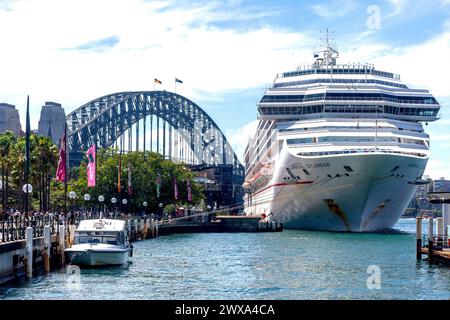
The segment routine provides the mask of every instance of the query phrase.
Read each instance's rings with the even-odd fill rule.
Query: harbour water
[[[226,233],[178,234],[134,243],[134,260],[129,266],[103,269],[82,269],[79,281],[71,282],[72,278],[63,270],[35,277],[31,281],[0,287],[0,299],[295,299],[450,299],[450,268],[441,266],[430,265],[425,261],[415,261],[415,219],[401,219],[395,227],[397,232],[386,234],[356,234],[286,230],[280,233]],[[369,289],[367,283],[369,266],[380,271],[380,288]]]

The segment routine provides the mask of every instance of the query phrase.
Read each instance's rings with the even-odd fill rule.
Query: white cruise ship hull
[[[413,183],[423,173],[427,159],[404,155],[388,154],[378,152],[358,154],[347,154],[313,158],[299,157],[289,152],[287,148],[282,150],[275,164],[271,181],[269,185],[254,193],[246,202],[245,213],[259,215],[264,213],[279,222],[283,223],[285,228],[347,232],[373,232],[391,229],[403,213],[414,194],[416,187]],[[286,169],[291,169],[291,177]],[[351,173],[344,166],[351,168]],[[306,169],[309,175],[302,170]]]

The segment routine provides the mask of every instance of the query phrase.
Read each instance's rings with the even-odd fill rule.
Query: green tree
[[[5,211],[8,204],[9,192],[9,174],[11,170],[11,163],[13,163],[13,159],[10,156],[10,154],[12,147],[16,142],[17,138],[12,131],[6,131],[0,135],[0,146],[1,168],[1,180],[3,185],[2,188],[2,210]]]
[[[111,209],[115,209],[111,202],[112,197],[117,198],[117,207],[126,211],[137,212],[144,210],[143,203],[147,202],[149,212],[158,212],[158,204],[162,202],[164,206],[170,204],[187,206],[187,179],[191,179],[192,201],[193,206],[203,199],[203,194],[200,186],[193,181],[194,173],[187,169],[185,165],[175,163],[158,154],[151,152],[136,152],[120,155],[113,149],[104,150],[100,149],[97,154],[97,179],[95,188],[87,188],[86,163],[82,163],[78,168],[76,177],[69,184],[69,189],[77,192],[77,205],[83,205],[83,195],[88,192],[91,196],[91,203],[98,205],[98,196],[102,194],[105,198],[105,205]],[[118,191],[118,170],[119,156],[122,160],[121,187]],[[178,182],[179,199],[175,201],[174,196],[173,180],[175,176]],[[156,181],[159,173],[162,181],[160,197],[157,197],[156,188]],[[131,195],[128,190],[129,167],[131,171]],[[122,204],[122,199],[128,199],[128,204],[124,208]]]

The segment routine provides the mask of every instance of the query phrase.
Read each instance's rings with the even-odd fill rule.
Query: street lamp
[[[128,202],[127,199],[123,199],[122,201],[124,214],[125,212],[126,214],[125,210],[126,211],[125,209]]]
[[[25,210],[27,214],[28,212],[28,198],[29,194],[33,191],[32,185],[30,184],[25,184],[22,189],[23,191],[26,195],[26,206]]]
[[[100,195],[98,198],[98,200],[101,204],[101,206],[102,206],[105,199],[103,195]],[[103,213],[99,210],[100,212],[99,211],[100,215],[100,219],[101,218],[104,216],[100,213]]]
[[[74,191],[70,191],[69,193],[69,197],[72,201],[72,210],[74,210],[74,200],[76,197],[76,192]]]
[[[159,212],[161,219],[162,217],[162,210],[163,204],[161,203],[159,203],[159,211],[161,212]]]
[[[84,194],[84,196],[83,197],[86,203],[85,206],[84,215],[84,219],[86,219],[87,203],[89,200],[90,202],[91,196],[88,194]]]
[[[145,200],[143,203],[144,209],[144,214],[148,214],[147,213],[146,209],[148,204]]]
[[[114,218],[116,218],[117,211],[117,207],[115,205],[117,201],[118,200],[114,197],[111,198],[111,203],[114,205],[115,209],[115,213]]]

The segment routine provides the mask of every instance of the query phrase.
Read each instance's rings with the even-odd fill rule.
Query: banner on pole
[[[95,187],[96,185],[96,147],[94,143],[88,150],[86,154],[88,159],[87,171],[87,175],[88,187]]]

